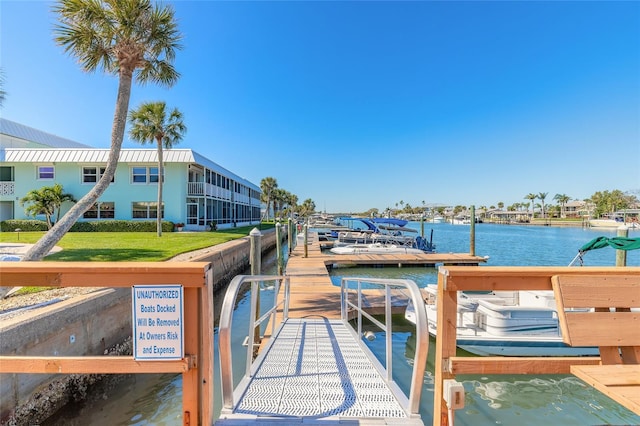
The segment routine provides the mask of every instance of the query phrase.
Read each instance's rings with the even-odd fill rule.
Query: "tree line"
[[[262,220],[270,220],[270,211],[273,212],[274,219],[278,217],[280,218],[291,217],[296,213],[301,217],[307,217],[315,212],[315,203],[309,198],[304,200],[302,204],[298,204],[298,196],[278,187],[277,179],[271,177],[264,177],[259,184],[262,192],[261,197],[261,202],[265,203],[266,209]]]
[[[610,190],[598,191],[582,201],[586,202],[586,209],[592,217],[600,217],[620,210],[636,208],[640,208],[640,202],[637,195],[630,192],[625,192],[617,190]],[[533,218],[537,213],[541,218],[554,217],[566,217],[566,204],[573,200],[578,200],[565,194],[556,194],[553,198],[558,204],[550,204],[546,203],[548,192],[528,193],[523,198],[530,202],[517,202],[507,206],[506,211],[519,211],[530,212]],[[413,206],[408,202],[401,200],[395,203],[395,208],[387,207],[382,212],[377,208],[372,208],[364,212],[358,213],[364,216],[369,216],[407,214],[423,214],[427,213],[443,215],[447,210],[451,210],[454,215],[469,210],[470,206],[459,205],[453,206],[442,205],[434,207],[428,206],[426,201],[422,201],[420,206]],[[493,205],[484,205],[478,206],[479,210],[485,211],[498,209],[505,210],[505,203],[501,201]]]

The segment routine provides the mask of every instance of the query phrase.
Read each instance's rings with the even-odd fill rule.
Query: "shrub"
[[[48,227],[46,222],[41,220],[17,220],[13,219],[0,222],[0,232],[13,232],[17,229],[19,229],[26,232],[31,231],[47,231]]]
[[[156,221],[154,220],[139,221],[117,220],[100,220],[102,221],[80,222],[76,222],[72,227],[70,231],[75,232],[156,232]],[[174,226],[172,222],[163,221],[162,228],[164,232],[170,232]]]
[[[156,220],[139,221],[117,220],[99,220],[101,221],[77,222],[71,227],[70,232],[156,232]],[[46,222],[41,220],[8,220],[0,222],[0,232],[13,232],[17,229],[24,231],[47,231],[48,229]],[[174,224],[168,221],[163,221],[162,226],[163,232],[172,232]]]

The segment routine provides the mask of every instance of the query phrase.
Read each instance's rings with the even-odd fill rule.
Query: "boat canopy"
[[[394,218],[372,218],[371,220],[375,223],[387,224],[396,226],[403,227],[409,222],[406,220]]]
[[[618,250],[633,250],[640,249],[640,238],[614,237],[610,238],[602,236],[594,239],[590,241],[579,249],[580,253],[586,252],[590,250],[598,249],[610,246]]]
[[[375,232],[379,232],[379,230],[375,224],[368,219],[367,218],[351,217],[340,217],[339,220],[342,221],[352,222],[353,221],[358,221],[364,224],[368,229],[369,230]]]

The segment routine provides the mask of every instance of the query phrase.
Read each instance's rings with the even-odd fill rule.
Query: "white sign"
[[[133,333],[133,346],[134,360],[178,360],[183,358],[184,349],[183,306],[183,287],[179,285],[136,285],[132,287]]]

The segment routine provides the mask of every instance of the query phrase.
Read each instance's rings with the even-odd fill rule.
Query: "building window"
[[[150,167],[148,168],[149,182],[154,183],[158,183],[158,168],[156,167]]]
[[[37,166],[37,179],[40,180],[53,180],[55,176],[55,170],[54,166]]]
[[[132,219],[155,219],[158,217],[158,213],[157,202],[132,202]],[[162,217],[164,217],[164,208],[162,212]]]
[[[95,204],[83,214],[83,218],[88,219],[115,219],[115,202],[100,202]]]
[[[92,166],[88,167],[82,167],[82,183],[97,183],[104,173],[105,173],[106,167],[95,167]],[[112,178],[110,183],[114,183],[114,178]]]
[[[158,167],[132,167],[132,183],[137,184],[158,183]]]
[[[14,180],[14,167],[12,166],[0,166],[0,182],[13,182]]]

